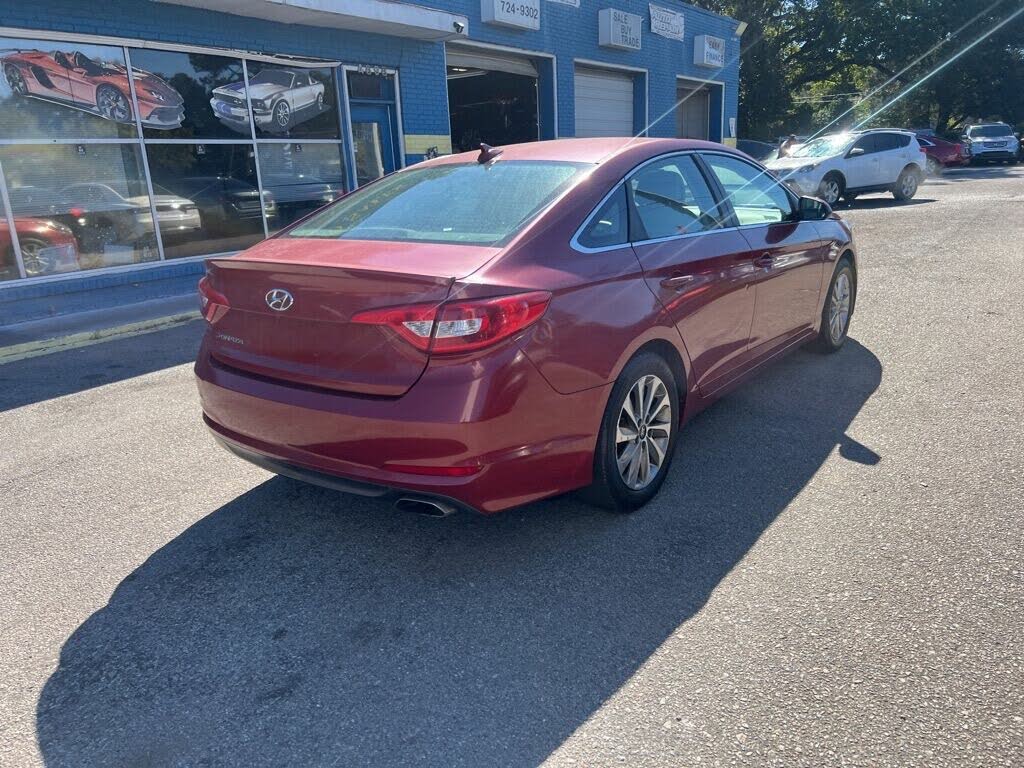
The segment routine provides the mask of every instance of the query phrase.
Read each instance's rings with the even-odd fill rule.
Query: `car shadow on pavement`
[[[905,207],[921,205],[936,202],[935,198],[915,198],[908,200],[900,201],[895,199],[887,194],[883,197],[861,197],[851,203],[845,201],[838,211],[854,209],[878,209],[898,207]]]
[[[461,514],[439,521],[395,512],[380,501],[347,497],[280,478],[271,479],[202,518],[156,552],[121,582],[108,601],[68,638],[37,705],[37,736],[48,766],[137,765],[309,765],[440,766],[537,765],[615,693],[678,627],[699,612],[718,585],[827,460],[874,466],[881,458],[846,435],[849,425],[881,382],[882,366],[869,350],[852,340],[831,357],[798,352],[700,415],[682,433],[674,466],[658,499],[633,516],[591,510],[570,495],[489,518]]]
[[[158,331],[103,342],[0,365],[0,412],[47,400],[179,365],[195,360],[204,326],[200,321],[196,320]]]

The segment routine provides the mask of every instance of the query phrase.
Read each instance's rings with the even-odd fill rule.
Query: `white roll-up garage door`
[[[504,55],[494,52],[486,52],[456,48],[450,45],[446,50],[446,62],[448,67],[472,70],[498,71],[528,76],[536,78],[538,74],[536,66],[530,59],[519,57]]]
[[[580,137],[629,136],[634,135],[634,78],[627,74],[605,70],[575,67],[575,136]]]

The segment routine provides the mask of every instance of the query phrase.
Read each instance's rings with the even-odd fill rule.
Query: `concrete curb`
[[[186,323],[200,318],[201,314],[197,309],[189,312],[175,314],[117,326],[62,336],[36,340],[0,348],[0,365],[40,356],[161,330]]]

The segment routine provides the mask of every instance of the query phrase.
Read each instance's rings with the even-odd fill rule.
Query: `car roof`
[[[735,151],[720,144],[701,140],[638,137],[608,137],[604,138],[576,138],[558,139],[500,146],[494,148],[502,150],[501,160],[539,160],[590,163],[602,163],[628,152],[632,155],[646,155],[653,156],[670,152],[697,149]],[[471,151],[440,157],[425,162],[433,165],[475,162],[480,150]]]

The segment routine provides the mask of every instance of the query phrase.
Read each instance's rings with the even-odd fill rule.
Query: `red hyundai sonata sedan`
[[[525,144],[431,160],[379,179],[237,256],[211,260],[200,288],[207,329],[196,367],[205,421],[221,443],[236,455],[280,474],[348,492],[396,498],[398,506],[440,515],[459,507],[490,513],[585,486],[593,502],[623,512],[640,507],[656,494],[669,470],[679,429],[687,419],[764,364],[810,341],[823,351],[836,351],[845,340],[856,297],[857,272],[851,231],[823,202],[795,196],[748,156],[713,143],[666,139],[574,139]]]

